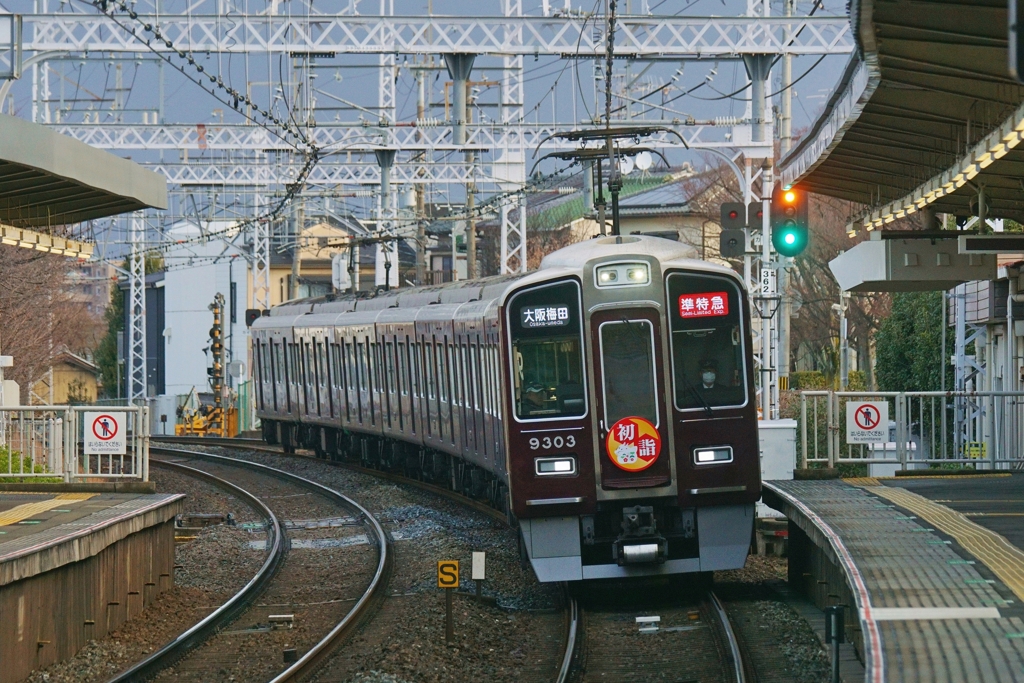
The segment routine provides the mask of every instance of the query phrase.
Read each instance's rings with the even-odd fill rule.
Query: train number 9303
[[[562,436],[535,438],[530,438],[529,443],[531,450],[546,449],[554,448],[559,449],[566,447],[570,448],[576,446],[576,440],[574,435],[569,435],[563,438]]]

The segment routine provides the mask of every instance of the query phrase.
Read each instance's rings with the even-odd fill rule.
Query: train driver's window
[[[673,364],[675,406],[680,410],[708,410],[712,408],[745,405],[747,398],[742,304],[738,287],[732,278],[704,273],[674,273],[668,276],[667,281]]]
[[[513,398],[517,417],[521,419],[550,419],[583,416],[587,411],[585,387],[583,377],[582,327],[579,285],[574,280],[535,287],[517,293],[508,303],[506,313],[511,336],[513,371]]]

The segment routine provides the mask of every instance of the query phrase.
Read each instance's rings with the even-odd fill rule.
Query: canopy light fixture
[[[1019,145],[1024,137],[1024,105],[1021,105],[1000,127],[990,133],[955,165],[928,181],[906,196],[862,215],[848,224],[848,234],[854,236],[859,228],[869,231],[890,223],[896,219],[922,209],[929,204],[935,202],[967,185],[984,169]]]
[[[81,260],[88,260],[94,252],[95,244],[70,239],[46,234],[35,231],[0,224],[0,243],[7,245],[31,249],[74,258]]]

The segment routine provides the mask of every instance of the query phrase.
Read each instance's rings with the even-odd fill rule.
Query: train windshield
[[[515,295],[507,305],[507,317],[510,331],[513,362],[513,393],[516,415],[519,419],[552,419],[578,417],[586,413],[586,394],[583,380],[582,331],[579,284],[570,281],[528,289]]]
[[[747,396],[743,324],[740,294],[737,286],[730,278],[706,274],[677,272],[669,275],[667,281],[673,367],[675,404],[678,410],[704,409],[745,405]]]

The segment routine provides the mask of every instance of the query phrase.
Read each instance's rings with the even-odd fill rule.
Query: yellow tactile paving
[[[1007,585],[1019,599],[1024,600],[1024,553],[1002,536],[971,521],[962,514],[905,489],[883,486],[862,486],[868,491],[912,512],[919,518],[955,539],[961,546],[989,568],[995,575]]]
[[[943,475],[922,473],[924,474],[907,475],[896,477],[878,477],[881,479],[893,480],[910,479],[959,479],[1002,478],[1013,476],[1009,473],[974,474],[972,475]]]
[[[1013,517],[1024,516],[1024,513],[1020,512],[967,512],[963,513],[966,517]]]
[[[881,482],[877,478],[871,477],[857,477],[855,478],[845,478],[844,481],[849,484],[859,486],[881,486]]]
[[[85,501],[98,494],[92,493],[67,493],[57,495],[52,499],[19,505],[0,513],[0,526],[12,525],[35,515],[61,506],[70,503]]]

